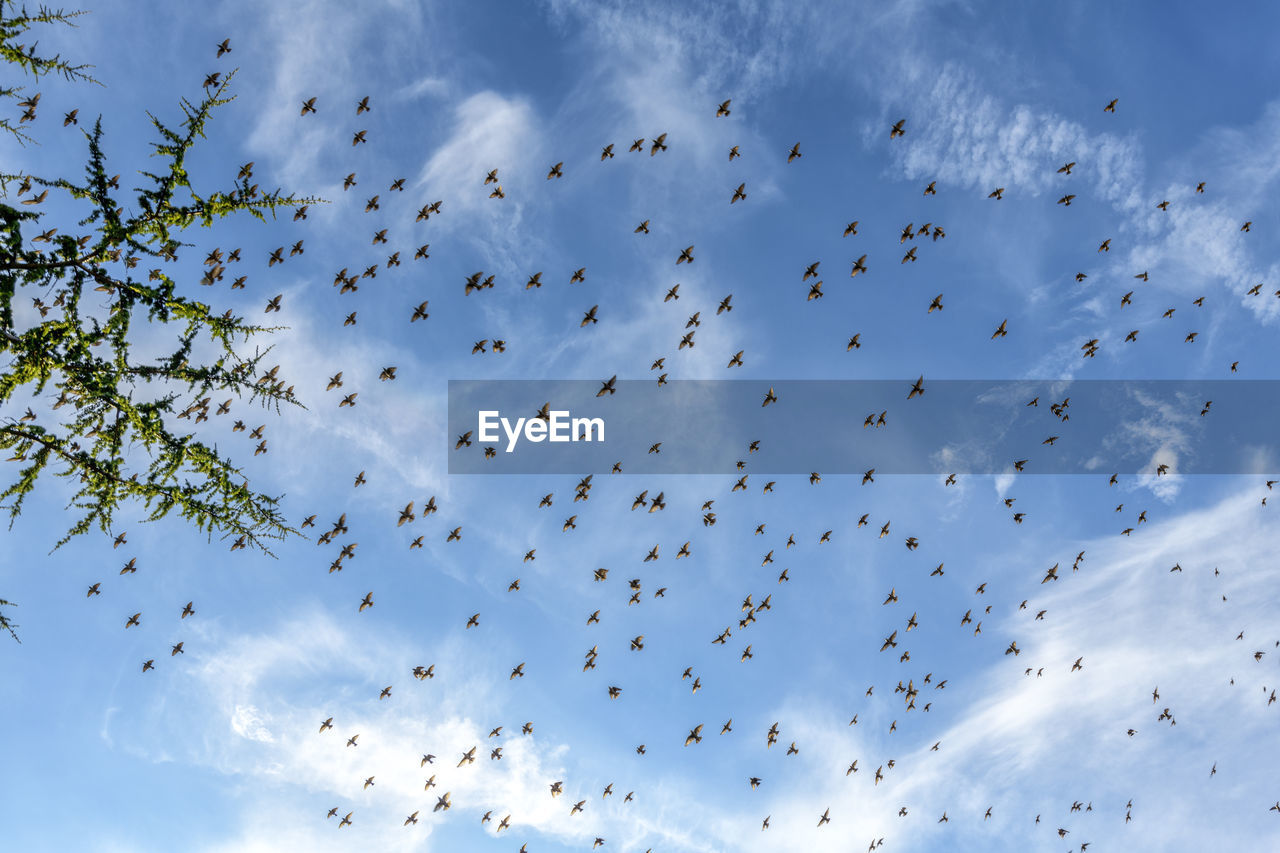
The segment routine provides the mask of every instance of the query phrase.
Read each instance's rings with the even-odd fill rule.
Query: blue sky
[[[273,356],[307,407],[274,415],[243,405],[198,427],[297,523],[315,513],[318,528],[263,557],[137,512],[120,517],[127,545],[93,534],[48,554],[65,527],[63,483],[44,482],[4,541],[0,583],[23,640],[4,649],[6,839],[13,850],[588,850],[656,851],[851,850],[883,837],[885,850],[1241,850],[1280,846],[1274,772],[1279,685],[1274,506],[1263,503],[1280,461],[1261,451],[1245,476],[1187,475],[1186,413],[1154,409],[1141,434],[1171,475],[987,476],[882,478],[779,476],[773,493],[729,491],[736,477],[596,473],[589,501],[573,502],[578,475],[449,476],[448,380],[655,379],[658,357],[671,379],[1058,379],[1061,397],[1080,379],[1275,379],[1280,307],[1274,193],[1280,170],[1280,66],[1270,5],[874,3],[551,3],[104,4],[40,46],[93,65],[104,88],[45,80],[33,147],[5,142],[6,170],[67,175],[84,163],[84,137],[58,117],[103,115],[113,173],[147,168],[148,110],[171,121],[209,73],[238,68],[234,93],[191,161],[197,187],[225,187],[248,160],[260,185],[326,197],[303,221],[236,221],[193,232],[182,262],[199,297],[258,319],[268,299],[283,295]],[[213,247],[242,248],[246,289],[199,289],[200,261]],[[330,284],[339,268],[357,272],[399,250],[402,262],[344,295]],[[941,224],[946,238],[912,240],[919,260],[903,264],[902,227]],[[71,230],[82,212],[50,194],[48,221]],[[435,496],[440,511],[397,528],[400,509]],[[319,548],[313,538],[345,512],[350,532]],[[803,272],[818,260],[825,296],[809,302]],[[269,252],[303,239],[306,252],[268,269]],[[266,424],[267,454],[229,423]],[[663,512],[630,510],[643,490],[667,496]],[[628,153],[630,142],[664,133],[668,151]],[[695,348],[676,349],[692,313],[702,312]],[[477,269],[496,276],[493,290],[463,293]],[[745,597],[772,604],[743,629]],[[483,177],[497,167],[506,198],[491,199]],[[359,544],[339,574],[327,567],[347,542]],[[473,342],[497,337],[507,352],[472,354]],[[417,208],[439,199],[442,213],[415,223]],[[167,332],[149,328],[141,346],[164,346]],[[897,683],[920,690],[910,712]],[[691,243],[696,263],[672,265]],[[867,275],[845,272],[866,253]],[[454,807],[430,812],[444,790]],[[431,317],[408,323],[424,299]]]

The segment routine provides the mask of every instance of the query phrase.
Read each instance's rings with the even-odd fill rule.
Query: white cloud
[[[1270,103],[1252,129],[1215,128],[1202,135],[1190,160],[1198,165],[1197,173],[1156,189],[1148,188],[1145,173],[1146,152],[1135,137],[1088,131],[1082,124],[1024,104],[1009,105],[987,91],[972,71],[951,62],[925,81],[924,96],[894,89],[885,99],[906,98],[918,117],[907,136],[889,149],[899,171],[912,180],[933,180],[983,192],[1004,186],[1007,196],[1075,193],[1102,200],[1123,218],[1116,230],[1132,234],[1119,269],[1150,272],[1151,280],[1162,289],[1193,298],[1203,295],[1207,284],[1226,288],[1263,323],[1280,321],[1280,303],[1266,286],[1261,296],[1246,295],[1253,284],[1280,280],[1280,264],[1258,260],[1249,248],[1256,243],[1239,228],[1263,203],[1276,178],[1275,144],[1259,146],[1252,140],[1273,140],[1280,121],[1280,103]],[[1057,173],[1057,168],[1070,160],[1077,163],[1070,178]],[[1210,188],[1205,196],[1194,193],[1195,184],[1206,177]],[[1107,302],[1088,305],[1097,314],[1112,315]],[[1061,363],[1064,353],[1046,357],[1046,365]],[[1172,202],[1167,212],[1154,208],[1161,199]]]
[[[916,734],[894,734],[820,722],[833,716],[818,697],[792,696],[770,712],[802,743],[821,743],[821,750],[801,750],[804,774],[784,792],[771,793],[756,811],[774,814],[770,835],[737,828],[731,843],[740,850],[848,850],[850,827],[863,836],[885,836],[895,850],[934,850],[948,838],[991,831],[991,849],[1022,849],[1037,831],[1048,837],[1061,825],[1084,841],[1123,825],[1125,799],[1135,800],[1133,829],[1149,844],[1248,846],[1266,820],[1261,802],[1241,821],[1210,821],[1200,809],[1165,810],[1154,805],[1206,777],[1214,761],[1235,780],[1219,793],[1204,793],[1215,802],[1261,783],[1267,770],[1250,757],[1280,707],[1266,705],[1271,680],[1252,658],[1252,649],[1271,645],[1271,635],[1257,630],[1277,603],[1275,594],[1238,599],[1245,590],[1260,590],[1273,537],[1251,491],[1154,524],[1133,539],[1115,536],[1074,545],[1087,553],[1080,570],[1047,587],[1031,580],[1024,589],[1031,601],[1025,612],[1004,602],[1008,616],[988,616],[987,632],[999,638],[981,647],[996,660],[976,675],[953,681],[943,693],[917,682],[923,702],[931,700],[947,722]],[[878,786],[869,778],[889,756],[897,765]],[[1090,800],[1097,814],[1070,814],[1071,799]],[[839,764],[859,757],[858,774],[844,780]],[[816,815],[831,805],[832,826],[817,830]],[[1006,657],[997,650],[1016,638],[1022,654]],[[1169,706],[1179,725],[1156,719]],[[890,817],[905,805],[912,820]],[[1246,643],[1233,640],[1239,627],[1246,626]],[[1044,824],[1036,828],[1031,818],[1044,811]],[[993,821],[981,819],[986,807],[993,806]],[[1032,619],[1040,608],[1047,611],[1044,622]],[[1082,658],[1082,671],[1070,671],[1075,659]],[[935,823],[945,809],[951,824]],[[1157,686],[1162,699],[1153,705],[1151,693]],[[1227,729],[1210,721],[1231,718]]]
[[[914,99],[912,110],[918,116],[907,135],[890,147],[891,157],[905,176],[914,180],[924,179],[986,192],[1004,186],[1007,197],[1069,191],[1080,192],[1082,183],[1096,195],[1120,210],[1133,210],[1139,205],[1143,166],[1141,149],[1134,140],[1107,133],[1091,133],[1078,123],[1022,104],[1010,106],[986,92],[973,73],[955,64],[947,64],[923,87],[924,95]],[[1056,173],[1057,168],[1070,161],[1078,162],[1070,179]]]
[[[423,167],[419,181],[433,198],[444,198],[447,211],[462,210],[473,211],[484,205],[488,210],[497,211],[516,206],[512,199],[488,199],[494,185],[484,186],[483,179],[491,169],[498,169],[498,182],[509,196],[516,196],[518,190],[533,185],[533,154],[541,149],[535,113],[528,101],[520,97],[506,97],[494,91],[482,91],[468,97],[455,106],[454,124],[447,140],[439,145]]]
[[[1016,475],[1012,472],[1006,472],[996,476],[993,481],[994,488],[1001,500],[1005,498],[1009,490],[1016,481]]]
[[[680,803],[680,787],[641,794],[648,807],[642,815],[634,805],[600,801],[593,771],[572,761],[568,745],[524,734],[498,684],[482,674],[489,649],[448,641],[434,649],[449,665],[426,683],[387,675],[410,670],[404,638],[375,631],[355,634],[323,613],[297,613],[260,633],[231,635],[210,627],[170,700],[143,729],[131,731],[127,751],[156,760],[160,743],[177,752],[177,760],[231,774],[255,792],[224,839],[208,843],[203,850],[331,848],[337,820],[325,824],[324,813],[331,807],[354,812],[353,826],[343,830],[360,844],[387,850],[421,849],[424,837],[492,809],[491,835],[503,815],[511,815],[512,838],[527,839],[531,833],[581,845],[601,835],[622,849],[631,849],[629,839],[650,838],[682,850],[707,851],[721,849],[679,828],[689,823],[693,809]],[[453,810],[436,814],[430,809],[443,792],[450,791]],[[175,720],[171,706],[185,701],[202,710]],[[475,764],[457,767],[459,754],[477,746]],[[380,678],[394,681],[391,699],[379,700]],[[490,738],[491,721],[513,720],[498,738]],[[587,798],[586,812],[569,820],[570,805]],[[315,691],[315,677],[323,672],[328,686],[323,696]],[[552,799],[548,785],[563,780],[565,794]],[[420,824],[405,830],[403,820],[417,810]],[[318,733],[319,722],[332,716],[334,729]],[[671,822],[653,820],[654,810],[674,815]],[[437,759],[421,767],[421,756],[430,751]],[[500,761],[489,758],[493,747],[503,748]],[[434,776],[435,788],[423,791],[427,777]],[[358,734],[357,746],[347,746],[347,738]],[[220,734],[235,731],[234,741]]]
[[[450,88],[449,83],[442,78],[434,76],[425,76],[412,83],[404,86],[394,93],[394,98],[406,100],[414,100],[424,96],[441,97],[447,94]]]
[[[1116,432],[1103,438],[1103,446],[1110,452],[1123,454],[1130,453],[1148,455],[1148,461],[1139,471],[1138,483],[1166,502],[1177,496],[1183,480],[1179,475],[1179,460],[1191,455],[1193,433],[1199,432],[1195,413],[1197,403],[1182,398],[1179,405],[1156,398],[1138,388],[1129,391],[1129,398],[1140,406],[1139,414],[1122,420]],[[1165,473],[1158,472],[1161,465],[1166,466]]]
[[[242,737],[266,743],[274,742],[274,737],[267,728],[257,708],[252,705],[235,705],[231,717],[230,724],[233,731]]]

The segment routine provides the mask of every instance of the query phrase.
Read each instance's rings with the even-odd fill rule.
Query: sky
[[[271,413],[243,402],[191,430],[229,456],[305,530],[262,555],[132,507],[109,535],[87,534],[50,553],[68,524],[66,483],[47,477],[0,541],[0,590],[22,641],[3,646],[5,847],[25,851],[581,851],[847,851],[882,840],[883,851],[1250,850],[1280,847],[1279,740],[1280,593],[1275,585],[1277,451],[1215,422],[1251,414],[1225,382],[1280,379],[1276,190],[1280,159],[1280,55],[1271,49],[1278,14],[1271,4],[863,2],[229,2],[204,7],[146,1],[90,5],[75,27],[41,32],[40,49],[91,64],[101,86],[45,79],[31,146],[3,140],[5,171],[78,176],[88,153],[82,130],[101,114],[109,167],[125,183],[149,166],[150,114],[174,123],[209,73],[236,70],[232,92],[189,161],[197,189],[227,188],[248,161],[260,186],[322,197],[304,219],[233,219],[190,231],[178,265],[195,297],[254,319],[280,294],[269,356],[305,405]],[[1046,388],[1034,418],[1071,455],[1090,428],[1086,380],[1183,380],[1223,388],[1214,409],[1140,399],[1122,419],[1142,459],[1119,473],[1037,474],[1047,448],[1010,448],[1007,464],[968,465],[945,445],[915,474],[833,474],[724,439],[742,471],[689,474],[647,459],[644,443],[681,454],[680,413],[606,467],[484,474],[483,442],[457,450],[449,382],[525,381],[530,400],[567,379],[596,385],[616,375],[622,390],[602,402],[624,415],[631,380],[663,394],[695,379],[753,409],[768,388],[799,380],[900,380],[902,400],[888,403],[890,435],[914,381],[980,380],[1011,395],[1030,381]],[[201,289],[202,259],[214,248],[243,250],[224,283]],[[84,210],[51,192],[41,225],[72,231]],[[139,347],[167,346],[175,329],[141,328]],[[379,265],[345,295],[332,279]],[[1069,424],[1047,410],[1078,389]],[[265,426],[268,451],[230,425]],[[474,272],[495,276],[493,289],[465,292]],[[52,402],[18,397],[5,418]],[[40,320],[23,297],[15,327]],[[944,230],[902,240],[906,224]],[[345,513],[347,532],[315,543]]]

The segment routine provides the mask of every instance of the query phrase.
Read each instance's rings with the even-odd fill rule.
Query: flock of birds
[[[456,805],[475,812],[481,823],[499,833],[520,831],[521,814],[499,813],[480,802],[454,802],[448,782],[488,754],[488,761],[502,761],[505,726],[497,725],[489,733],[490,745],[452,743],[437,745],[447,772],[436,774],[437,754],[423,752],[418,765],[424,776],[423,791],[435,799],[403,818],[406,828],[419,823],[427,806],[432,814],[448,811]],[[906,615],[907,603],[894,586],[888,590],[882,605],[896,613],[879,646],[879,653],[895,656],[907,673],[891,691],[902,701],[902,713],[927,713],[949,683],[947,677],[911,670],[907,636],[920,625],[918,611]],[[429,258],[429,244],[392,250],[383,263],[370,263],[362,269],[343,268],[334,275],[333,286],[343,294],[358,292],[362,282],[401,264],[402,254],[420,262]],[[725,647],[770,612],[775,592],[746,594],[729,625],[708,635],[708,642]],[[327,572],[339,572],[355,557],[359,542],[346,540],[350,532],[345,512],[317,537],[318,544],[336,549]],[[908,223],[901,229],[899,246],[909,244],[899,263],[917,262],[927,237],[932,244],[948,236],[942,226],[934,222]],[[215,248],[205,257],[202,284],[211,287],[223,281],[231,265],[242,261],[241,250]],[[897,762],[890,758],[860,767],[856,758],[844,768],[846,777],[860,774],[871,785],[891,784]],[[194,402],[179,415],[199,423],[231,413],[232,399],[217,404],[208,397]],[[788,741],[786,755],[798,753],[797,742],[786,737],[780,720],[764,731],[743,733],[765,751]],[[732,719],[719,723],[697,722],[682,739],[684,748],[695,749],[714,730],[724,737],[737,731]],[[419,506],[411,499],[394,519],[397,528],[428,518],[441,510],[434,495]],[[361,745],[360,732],[339,732],[341,722],[330,716],[318,724],[318,737],[335,739],[357,754]],[[337,408],[356,407],[360,392],[347,388],[348,379],[341,370],[330,377],[323,391],[337,394]],[[821,261],[814,261],[798,271],[809,301],[824,297]],[[667,132],[631,141],[624,152],[656,157],[668,150]],[[478,188],[497,204],[505,198],[500,165],[477,177]],[[359,824],[356,809],[327,804],[317,810],[341,830]],[[957,626],[976,635],[982,632],[983,617],[992,613],[992,606],[980,603],[966,608]],[[631,499],[630,511],[660,512],[666,509],[665,492],[650,495],[646,489]],[[273,268],[307,251],[302,239],[269,252],[265,267]],[[265,423],[252,428],[237,418],[231,428],[258,442],[253,455],[269,452]],[[496,274],[478,271],[464,279],[465,295],[497,288]],[[405,178],[397,177],[366,200],[364,212],[379,212],[384,194],[405,192]],[[841,815],[827,805],[811,815],[815,827],[833,826],[834,831],[852,833],[852,827],[840,827]],[[1177,725],[1173,708],[1162,705],[1158,686],[1151,690],[1154,723]],[[678,350],[693,346],[703,317],[695,311],[680,331]],[[445,200],[428,200],[416,211],[415,224],[442,215]],[[565,817],[572,820],[588,810],[592,796],[566,797]],[[639,604],[646,589],[644,578],[634,577],[625,583],[627,606]],[[492,338],[475,341],[471,351],[475,354],[505,352],[506,340]],[[1060,426],[1070,420],[1070,397],[1045,405]],[[891,521],[872,522],[869,512],[857,520],[854,530],[870,525],[882,539],[892,534]],[[574,505],[591,499],[592,475],[579,480],[570,499]],[[316,96],[301,101],[299,121],[308,121],[325,107]],[[717,523],[714,495],[701,503],[701,522],[708,529]],[[254,163],[245,163],[237,177],[248,196],[256,195],[257,185],[251,185]],[[411,324],[430,319],[427,300],[406,310],[406,320]],[[924,377],[903,388],[904,405],[929,390]],[[871,274],[868,253],[861,253],[850,265],[850,277]],[[1040,584],[1052,584],[1069,577],[1057,562],[1045,569]],[[688,245],[673,253],[675,267],[696,262],[695,245]],[[571,789],[565,779],[547,779],[547,797],[557,798]],[[746,202],[749,195],[745,179],[727,194],[728,205]],[[373,590],[350,604],[355,612],[365,612],[377,606]],[[597,668],[599,646],[593,642],[584,654],[583,673]],[[694,694],[702,687],[701,676],[690,666],[680,676]],[[596,303],[583,311],[580,326],[594,325],[600,321],[601,306]],[[408,674],[418,681],[435,679],[435,665],[420,664]],[[665,356],[652,360],[651,369],[660,385],[666,382]],[[284,389],[276,367],[263,373],[258,382],[278,384],[292,397],[292,386]],[[1120,531],[1127,536],[1149,519],[1144,508]],[[353,790],[362,791],[377,786],[376,774],[353,779]],[[1085,358],[1096,356],[1102,343],[1094,336],[1079,347]],[[465,525],[455,524],[440,536],[448,543],[462,540]],[[368,131],[357,127],[351,131],[351,147],[370,144]],[[459,616],[464,631],[480,626],[482,614],[478,612]],[[1009,318],[993,322],[992,341],[1009,335]],[[887,128],[892,141],[910,132],[906,118]],[[545,180],[561,180],[566,174],[565,162],[550,164]],[[458,437],[451,452],[467,452],[473,445],[472,432]],[[1047,611],[1023,599],[1016,609],[1033,610],[1035,622],[1045,620]],[[1046,819],[1046,830],[1065,840],[1073,830]],[[1066,815],[1093,812],[1092,802],[1072,801]],[[173,611],[180,622],[197,613],[193,600]],[[264,313],[283,311],[283,293],[266,300]],[[636,556],[642,566],[662,558],[657,543],[647,553]],[[602,382],[597,397],[618,392],[616,375]],[[1022,523],[1025,512],[1014,511],[1015,497],[1004,497],[1002,501],[1016,523]],[[713,109],[714,118],[729,118],[733,104],[728,98]],[[376,108],[366,96],[353,105],[356,118]],[[377,374],[381,382],[397,381],[397,366],[387,365]],[[372,246],[388,244],[388,229],[382,226],[372,232]],[[676,549],[676,560],[692,557],[694,542],[688,539]],[[754,487],[745,473],[729,487],[730,494]],[[529,274],[525,290],[539,289],[545,282],[541,271]],[[728,294],[717,304],[716,316],[733,310],[733,294]],[[608,585],[611,571],[602,567],[591,573],[593,582]],[[838,532],[829,528],[812,534],[819,544],[829,543]],[[602,620],[602,608],[587,614],[584,628],[588,631]],[[34,118],[39,95],[25,101],[24,121]],[[784,567],[777,576],[776,593],[784,594],[790,571]],[[798,142],[784,154],[787,164],[805,156]],[[767,783],[755,774],[741,781],[746,789],[755,790]],[[525,661],[510,668],[509,680],[527,677]],[[629,651],[640,653],[645,647],[645,634],[630,639]],[[577,268],[567,278],[572,285],[586,281],[586,268]],[[930,313],[944,309],[943,293],[932,297],[927,308]],[[609,682],[606,695],[614,701],[623,697],[623,687]],[[849,221],[842,229],[845,238],[858,236],[859,221]],[[785,405],[770,387],[760,405]],[[1023,652],[1015,638],[1004,650],[1004,656],[1016,658]],[[868,416],[865,426],[884,426],[887,412]],[[739,350],[728,359],[727,368],[743,365],[746,351]],[[600,161],[607,162],[617,155],[613,142],[600,151]],[[538,509],[551,508],[557,497],[550,491],[538,501]],[[217,87],[223,80],[221,73],[211,73],[203,81],[207,88]],[[317,514],[301,520],[300,530],[317,530]],[[137,611],[126,618],[125,629],[141,625],[143,614]],[[753,658],[753,643],[747,642],[738,653],[743,663]],[[679,283],[665,292],[664,303],[680,300]],[[230,289],[245,289],[248,275],[232,276]],[[1066,181],[1078,164],[1067,161],[1057,171]],[[137,571],[136,558],[130,558],[118,572],[123,576]],[[343,178],[344,192],[358,186],[356,171]],[[566,534],[577,528],[577,514],[566,517],[562,529]],[[1070,565],[1072,575],[1081,569],[1086,554],[1081,550]],[[860,332],[848,338],[847,351],[863,347]],[[1089,662],[1078,656],[1067,674],[1083,671]],[[1004,187],[994,187],[987,197],[998,202],[1006,197]],[[378,694],[379,701],[393,699],[393,684],[387,684]],[[216,47],[219,59],[232,51],[229,38]],[[533,733],[534,721],[523,721],[518,728],[523,737]],[[409,540],[409,550],[424,547],[425,533]],[[1120,308],[1132,305],[1136,294],[1131,290],[1120,298]],[[1070,207],[1078,194],[1067,191],[1057,202]],[[155,657],[141,662],[143,674],[157,669]],[[357,311],[353,310],[343,320],[344,327],[358,324]],[[1026,677],[1043,676],[1044,667],[1025,667]],[[871,852],[885,845],[885,837],[873,838],[867,848]],[[648,235],[649,219],[636,225],[634,234]],[[984,581],[973,590],[979,603],[988,590]],[[922,188],[925,197],[937,194],[936,180]],[[184,653],[181,640],[169,648],[171,658]],[[919,548],[917,536],[904,537],[906,549]],[[774,549],[762,556],[761,567],[774,563]],[[115,537],[113,549],[128,544],[125,532]],[[101,581],[88,588],[89,598],[101,595]],[[599,792],[600,799],[616,795],[611,783]],[[527,563],[537,559],[537,548],[530,548],[522,559]],[[1270,650],[1263,647],[1252,652],[1255,661],[1261,661]],[[731,162],[743,156],[735,144],[727,153]],[[293,220],[306,220],[308,207],[297,208]],[[639,794],[633,790],[621,795],[624,803],[632,803]],[[760,830],[768,831],[772,815],[761,815]],[[864,486],[875,482],[874,468],[862,476]],[[653,598],[664,598],[669,588],[660,586],[652,591]],[[356,489],[366,483],[364,470],[353,478]],[[952,819],[945,810],[932,818],[942,824]],[[1264,694],[1266,706],[1276,703],[1276,690]],[[1184,341],[1194,343],[1199,332],[1188,328]],[[1023,470],[1029,459],[1010,460],[1018,472]],[[785,539],[784,551],[797,544],[794,532]],[[76,109],[65,115],[66,126],[77,122]],[[232,551],[247,547],[243,536],[231,544]],[[605,837],[594,836],[592,849],[607,845]],[[1134,278],[1145,283],[1150,279],[1146,271],[1135,271]],[[1097,252],[1111,251],[1110,238],[1098,245]],[[1125,822],[1132,820],[1132,799],[1125,806]],[[904,803],[897,812],[902,818],[914,813]],[[1140,329],[1132,329],[1124,341],[1136,342]],[[1154,207],[1167,212],[1170,202],[1161,198]],[[1117,112],[1116,99],[1103,108],[1108,114]],[[994,803],[981,813],[983,820],[992,818]],[[510,592],[521,590],[519,577],[510,582]],[[1247,291],[1252,296],[1261,296],[1262,283]],[[930,577],[944,575],[944,565],[940,562]],[[762,483],[763,494],[772,492],[775,482]],[[44,316],[50,307],[36,300],[36,307]],[[1172,319],[1178,306],[1170,306],[1163,316]],[[43,202],[45,193],[24,202],[30,204]],[[1060,436],[1050,434],[1043,443],[1053,445]],[[814,471],[808,482],[819,483],[822,474]],[[1192,307],[1203,308],[1205,297],[1194,299]],[[755,535],[765,534],[765,522],[754,528]],[[759,448],[758,441],[745,449],[748,456]],[[1087,851],[1090,842],[1081,839],[1077,849]],[[1200,181],[1194,192],[1204,194],[1207,185]],[[32,189],[27,181],[19,190],[20,196]],[[1245,220],[1239,230],[1249,232],[1252,224]],[[947,486],[957,483],[954,473],[945,480]],[[865,694],[872,697],[877,685],[868,686]],[[1125,734],[1134,737],[1138,729],[1129,726]],[[642,756],[647,748],[643,743],[634,749]],[[486,456],[494,456],[495,448],[483,448]],[[1235,360],[1228,369],[1235,373],[1240,363]],[[536,416],[548,418],[547,405]],[[1123,502],[1114,508],[1117,514],[1125,511]],[[523,853],[530,849],[527,841],[518,848]],[[930,749],[938,751],[944,746],[938,741]],[[1025,405],[1039,407],[1038,397]],[[1277,481],[1267,481],[1266,490],[1270,491]],[[1034,815],[1034,824],[1041,825],[1041,815]],[[36,239],[51,240],[52,232]],[[1082,282],[1086,276],[1082,271],[1075,278]],[[1270,810],[1280,812],[1280,800]],[[855,713],[848,725],[859,723]],[[1200,414],[1208,415],[1208,401]],[[621,473],[621,461],[612,470]],[[1177,563],[1169,571],[1182,571]]]

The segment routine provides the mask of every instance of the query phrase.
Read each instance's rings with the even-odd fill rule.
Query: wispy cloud
[[[949,63],[918,88],[910,109],[919,116],[906,137],[891,148],[893,161],[908,179],[928,180],[985,192],[1003,186],[1007,195],[1041,195],[1068,186],[1056,169],[1071,161],[1078,163],[1069,191],[1078,192],[1082,181],[1087,190],[1123,212],[1140,207],[1144,164],[1141,150],[1136,140],[1109,133],[1092,133],[1079,123],[1024,104],[1009,105],[987,91],[971,70]]]
[[[1184,844],[1250,843],[1265,817],[1259,809],[1246,825],[1206,823],[1190,813],[1170,814],[1154,805],[1190,784],[1203,785],[1215,761],[1237,781],[1211,795],[1215,800],[1260,783],[1264,771],[1248,755],[1277,709],[1257,687],[1270,681],[1252,658],[1254,646],[1271,644],[1266,633],[1251,644],[1234,641],[1238,626],[1257,625],[1275,597],[1238,599],[1238,591],[1256,588],[1270,537],[1254,493],[1245,493],[1153,525],[1137,540],[1118,537],[1077,543],[1087,556],[1078,573],[1068,571],[1052,586],[1027,585],[1028,607],[988,621],[1002,644],[1016,639],[1021,654],[1003,656],[976,676],[941,692],[919,681],[918,707],[930,701],[947,720],[940,728],[913,736],[818,723],[805,709],[822,706],[822,699],[794,697],[773,712],[802,743],[821,743],[821,751],[801,750],[804,779],[787,791],[770,793],[756,810],[775,814],[773,834],[736,830],[738,849],[846,850],[850,831],[886,839],[898,850],[931,850],[962,835],[985,834],[991,849],[1023,849],[1014,839],[1049,838],[1061,826],[1083,841],[1124,827],[1124,801],[1133,799],[1133,829],[1148,841]],[[833,779],[833,756],[859,759],[859,771],[848,779]],[[1207,735],[1197,721],[1226,715],[1232,727]],[[1048,764],[1057,768],[1054,779],[1030,788],[1023,783]],[[890,756],[897,760],[878,786],[870,778]],[[1089,801],[1095,813],[1072,814],[1071,800]],[[830,804],[832,826],[816,828],[817,814]],[[1172,748],[1185,758],[1172,767],[1164,759]],[[1156,718],[1169,706],[1180,726]],[[906,805],[909,819],[886,818]],[[994,812],[990,824],[982,819],[988,805]],[[951,823],[936,823],[945,810]],[[1078,657],[1084,669],[1070,671]]]

